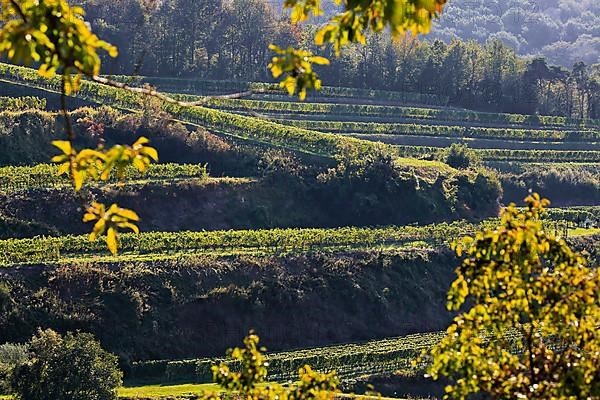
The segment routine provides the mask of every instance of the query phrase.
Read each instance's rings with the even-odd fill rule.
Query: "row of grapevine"
[[[169,92],[186,93],[196,95],[219,94],[225,94],[252,90],[261,94],[286,96],[287,92],[277,84],[258,82],[247,82],[216,80],[208,80],[160,77],[146,77],[112,76],[111,78],[120,82],[125,82],[129,84],[139,86],[146,84],[156,87],[160,90]],[[442,106],[448,103],[449,97],[431,94],[352,88],[323,86],[320,91],[311,92],[310,98],[319,98],[323,97],[332,98],[373,99],[396,102],[435,105]]]
[[[294,113],[310,115],[327,114],[335,116],[367,116],[426,120],[449,121],[476,123],[513,125],[526,126],[541,126],[578,129],[587,128],[600,128],[600,120],[579,119],[556,116],[549,116],[514,114],[489,113],[465,110],[425,108],[373,105],[349,104],[316,103],[282,102],[255,100],[223,99],[214,99],[207,103],[207,106],[223,110],[240,111],[249,111],[278,114]]]
[[[451,241],[486,227],[490,227],[497,222],[494,218],[477,224],[473,224],[462,221],[434,224],[419,227],[413,226],[370,228],[347,227],[330,229],[312,228],[252,230],[161,232],[144,232],[137,234],[126,233],[120,236],[120,258],[138,255],[170,256],[181,254],[245,254],[253,252],[276,254],[302,254],[317,251],[337,251],[355,249],[378,249],[392,247],[400,247],[419,243],[432,247],[446,246]],[[87,235],[67,235],[58,237],[42,237],[0,240],[0,265],[8,266],[19,264],[41,264],[82,257],[109,256],[108,250],[102,241],[90,242]],[[558,214],[549,218],[560,217]],[[566,221],[554,221],[562,223]]]
[[[360,133],[394,135],[403,135],[447,137],[517,140],[556,141],[600,141],[600,130],[570,130],[530,129],[504,128],[455,126],[441,125],[432,125],[409,123],[386,123],[339,121],[325,121],[286,119],[276,119],[275,122],[307,129],[335,133]]]
[[[474,149],[473,151],[480,155],[485,162],[533,162],[538,163],[542,162],[587,163],[591,163],[600,162],[600,151],[590,150],[589,151],[583,150],[524,150],[502,149]],[[413,146],[397,145],[395,147],[399,155],[406,157],[429,157],[436,156],[445,149],[441,148],[424,146]]]
[[[46,99],[30,96],[24,96],[22,97],[0,97],[0,111],[21,111],[31,109],[45,110],[47,104]]]
[[[579,207],[559,208],[551,208],[547,210],[545,218],[555,221],[567,221],[572,223],[579,224],[587,220],[596,221],[600,221],[600,206],[577,206]]]
[[[33,166],[14,166],[0,167],[0,192],[7,193],[23,190],[27,190],[41,188],[51,188],[62,187],[71,184],[65,175],[58,176],[58,166],[49,164],[40,164]],[[206,165],[196,164],[178,164],[168,163],[166,164],[153,164],[142,174],[138,173],[133,167],[126,169],[124,180],[141,179],[156,181],[162,181],[178,179],[204,179],[208,177]],[[108,182],[116,182],[116,179],[112,179]]]
[[[299,368],[309,365],[319,372],[328,372],[335,371],[343,381],[359,378],[393,373],[400,370],[417,372],[422,367],[412,365],[414,361],[427,350],[438,344],[446,332],[430,332],[380,340],[375,340],[364,343],[352,343],[292,351],[267,354],[265,359],[268,363],[268,380],[283,383],[296,380]],[[177,380],[204,383],[212,382],[211,366],[223,363],[234,369],[240,365],[236,362],[219,358],[203,358],[174,361],[167,360],[134,362],[130,374],[131,378],[142,380],[159,380],[162,384]],[[522,336],[516,330],[505,333],[507,342],[516,343]]]
[[[561,172],[567,172],[578,174],[600,174],[600,163],[588,163],[567,162],[557,163],[551,163],[537,162],[525,163],[506,161],[491,161],[485,163],[490,167],[495,169],[503,173],[513,174],[534,173],[541,171],[552,169]]]
[[[267,354],[268,368],[268,377],[269,381],[286,382],[296,379],[299,368],[307,364],[321,372],[336,371],[343,380],[354,379],[363,376],[369,376],[394,372],[402,369],[406,370],[413,369],[412,362],[425,350],[430,348],[439,342],[443,336],[443,332],[434,332],[360,343],[355,343],[276,353]],[[190,381],[204,383],[212,381],[211,366],[223,362],[234,368],[238,366],[233,362],[219,358],[212,359],[206,358],[175,361],[164,360],[158,361],[145,361],[133,363],[131,374],[132,379],[146,380],[151,379],[167,382],[178,380]]]
[[[199,124],[222,133],[286,148],[318,155],[329,156],[336,154],[341,147],[355,147],[361,152],[368,152],[378,148],[386,147],[371,142],[280,125],[267,121],[242,116],[202,107],[183,107],[171,104],[165,104],[165,109],[182,121],[192,123]],[[80,90],[74,95],[78,98],[125,109],[140,109],[139,97],[130,91],[117,89],[109,86],[83,81]],[[49,79],[40,77],[34,69],[26,68],[0,63],[0,77],[30,86],[58,92],[61,86],[59,78]]]
[[[120,236],[120,250],[122,255],[143,254],[159,254],[217,252],[242,252],[248,250],[263,250],[276,253],[287,252],[302,253],[325,249],[370,248],[385,246],[396,246],[419,241],[434,245],[440,245],[452,239],[474,232],[476,225],[461,222],[455,222],[416,227],[357,228],[353,227],[330,229],[284,229],[188,232],[143,232],[138,235],[126,233]],[[100,241],[90,242],[86,235],[68,235],[59,237],[42,237],[0,240],[0,264],[6,265],[55,262],[67,258],[89,255],[109,255],[106,246]]]

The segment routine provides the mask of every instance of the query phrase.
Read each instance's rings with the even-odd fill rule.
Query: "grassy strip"
[[[216,384],[180,384],[178,385],[141,385],[137,386],[131,385],[127,385],[118,390],[118,397],[122,399],[137,399],[184,398],[195,398],[201,394],[219,393],[223,390]],[[336,399],[343,400],[391,400],[393,399],[380,396],[372,396],[348,394],[339,394]],[[9,396],[0,396],[0,400],[9,399]],[[402,400],[394,398],[393,400]]]
[[[213,393],[221,391],[220,390],[219,386],[211,383],[208,384],[190,384],[168,385],[152,385],[126,386],[119,389],[118,394],[119,398],[134,399],[143,399],[167,397],[187,397],[200,394],[201,393]]]

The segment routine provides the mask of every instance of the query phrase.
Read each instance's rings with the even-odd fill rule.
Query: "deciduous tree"
[[[587,266],[584,258],[570,249],[564,240],[544,230],[540,219],[549,202],[534,194],[526,199],[527,207],[522,211],[513,204],[505,209],[499,226],[465,239],[456,246],[457,256],[465,255],[448,295],[448,309],[461,312],[448,329],[446,337],[431,352],[433,362],[429,370],[434,379],[444,375],[454,382],[446,388],[447,397],[464,399],[476,393],[484,393],[495,399],[597,399],[600,395],[600,332],[597,325],[600,320],[600,276],[597,269]]]

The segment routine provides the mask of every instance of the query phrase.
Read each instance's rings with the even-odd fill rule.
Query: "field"
[[[410,377],[421,376],[422,368],[411,364],[424,351],[440,340],[443,333],[395,319],[393,311],[409,309],[415,319],[420,312],[418,301],[442,309],[448,282],[439,283],[436,273],[448,277],[457,261],[448,250],[451,242],[496,224],[500,205],[522,199],[530,188],[557,199],[543,221],[546,228],[586,249],[595,246],[600,233],[600,120],[477,112],[447,106],[448,98],[425,94],[325,87],[319,95],[303,103],[290,100],[270,83],[115,77],[136,84],[149,83],[183,101],[201,101],[205,95],[244,89],[258,92],[245,99],[210,99],[203,106],[192,107],[167,103],[158,106],[171,117],[170,124],[179,123],[183,132],[169,136],[144,126],[168,161],[151,166],[144,175],[128,170],[124,182],[112,180],[91,185],[90,196],[136,197],[139,205],[186,198],[182,212],[193,212],[208,182],[220,196],[233,198],[232,203],[215,202],[206,206],[211,215],[220,216],[223,228],[181,229],[182,224],[166,217],[160,227],[140,234],[121,234],[118,256],[110,255],[103,241],[90,242],[80,226],[54,229],[54,214],[68,214],[65,199],[73,197],[68,179],[57,175],[58,167],[33,151],[23,161],[0,165],[0,196],[10,207],[0,210],[0,276],[15,286],[15,297],[34,308],[50,324],[62,320],[57,329],[93,328],[100,338],[119,351],[127,367],[126,386],[119,391],[120,398],[179,398],[201,390],[212,390],[210,366],[223,360],[214,354],[191,353],[185,358],[185,346],[174,343],[163,353],[151,349],[160,343],[145,343],[141,350],[123,338],[123,343],[110,341],[102,325],[120,322],[119,312],[134,314],[130,326],[118,326],[120,333],[135,329],[139,338],[162,329],[202,336],[203,324],[185,325],[204,311],[204,321],[215,336],[226,329],[224,317],[211,314],[211,306],[231,311],[231,318],[243,327],[211,349],[220,352],[242,332],[255,327],[245,318],[244,309],[268,323],[282,305],[300,303],[310,293],[324,294],[351,316],[360,308],[337,289],[352,287],[361,302],[372,301],[373,307],[392,322],[377,331],[383,333],[346,343],[332,343],[343,328],[339,319],[327,319],[328,306],[313,299],[308,304],[324,316],[311,342],[294,349],[277,348],[268,354],[271,381],[285,383],[295,378],[298,368],[309,363],[319,371],[336,371],[347,386],[370,378],[396,374]],[[0,87],[11,96],[0,97],[2,155],[48,144],[51,137],[41,132],[62,124],[56,110],[59,80],[41,79],[34,70],[0,63]],[[126,137],[123,122],[148,111],[135,94],[84,80],[82,89],[68,100],[78,105],[105,106],[94,116],[106,125],[106,140],[111,143]],[[463,169],[445,164],[447,148],[453,143],[467,144],[485,167]],[[288,211],[289,220],[275,219],[274,207],[300,208],[311,212],[300,225]],[[26,333],[33,317],[25,312],[13,322]],[[45,299],[44,290],[35,285],[46,281],[57,292]],[[23,143],[12,137],[21,132],[38,132]],[[295,170],[282,161],[277,150],[293,157]],[[191,149],[195,158],[177,164],[177,157]],[[391,212],[408,216],[406,225],[396,224]],[[354,276],[371,273],[373,282],[354,281]],[[3,333],[0,338],[22,342],[26,337]],[[360,163],[385,161],[373,172]],[[241,189],[242,183],[255,183],[258,194]],[[72,320],[63,316],[64,310],[78,307]],[[298,264],[322,261],[321,270]],[[275,154],[275,162],[266,166],[264,154]],[[209,132],[190,145],[194,133]],[[402,300],[395,303],[387,297],[393,291]],[[291,287],[278,287],[281,275]],[[363,331],[367,328],[353,321],[352,328]],[[228,162],[212,161],[228,153]],[[244,209],[231,206],[257,201]],[[32,96],[12,96],[12,93],[23,91]],[[568,181],[570,190],[554,183]],[[241,183],[224,190],[225,182]],[[241,220],[250,221],[250,228],[241,227]],[[284,346],[285,333],[276,338]],[[226,171],[212,177],[211,170]],[[265,273],[274,283],[265,284]],[[100,285],[102,293],[90,294]]]

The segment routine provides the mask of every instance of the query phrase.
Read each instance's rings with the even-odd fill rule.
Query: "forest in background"
[[[543,56],[552,63],[565,67],[570,67],[579,60],[591,64],[595,63],[600,57],[600,4],[593,0],[455,0],[447,4],[440,20],[435,22],[430,37],[442,39],[448,44],[452,39],[475,40],[482,45],[491,38],[500,39],[522,56]],[[337,10],[331,1],[326,9],[326,14],[330,15]],[[284,0],[273,0],[279,8],[283,4]]]

